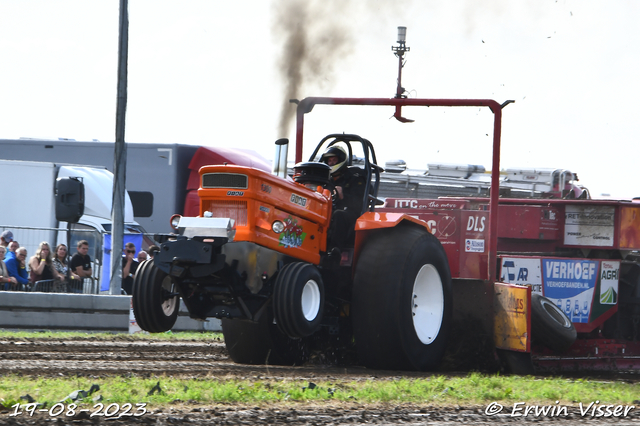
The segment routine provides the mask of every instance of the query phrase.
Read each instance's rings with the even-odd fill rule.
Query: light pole
[[[114,177],[112,203],[111,255],[110,294],[115,295],[121,295],[122,273],[122,262],[121,258],[124,236],[124,221],[126,170],[125,120],[126,116],[127,92],[128,27],[128,0],[120,0],[118,68],[116,118],[116,138],[114,146]]]
[[[398,26],[398,35],[397,39],[398,46],[392,46],[392,50],[398,59],[398,71],[397,86],[395,98],[399,99],[408,97],[404,94],[405,90],[402,86],[401,80],[402,78],[402,69],[404,65],[403,61],[404,55],[407,52],[411,50],[406,44],[406,27],[402,26]],[[401,106],[396,106],[396,110],[393,116],[399,121],[405,123],[415,121],[401,116]]]

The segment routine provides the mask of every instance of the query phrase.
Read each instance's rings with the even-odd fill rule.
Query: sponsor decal
[[[614,305],[618,302],[618,286],[620,271],[620,262],[612,261],[601,261],[600,285],[600,297],[599,299],[601,304]]]
[[[261,186],[261,191],[268,193],[271,193],[272,191],[272,187],[269,185],[262,183]]]
[[[388,201],[393,201],[393,207],[396,208],[428,209],[457,209],[461,208],[464,204],[464,202],[444,202],[433,200],[404,199],[403,199],[392,199]],[[386,206],[390,207],[389,205]]]
[[[524,313],[524,298],[518,298],[512,297],[508,299],[507,307],[508,309],[516,313],[517,314],[519,310],[521,314],[523,311]]]
[[[305,198],[296,194],[292,193],[290,198],[290,202],[291,202],[298,205],[302,207],[305,207],[307,203],[308,200]]]
[[[412,200],[395,200],[395,208],[418,208],[418,202],[417,198]]]
[[[520,285],[527,285],[532,287],[532,293],[542,294],[542,286],[541,263],[540,258],[505,258],[507,257],[501,259],[501,281],[506,283]]]
[[[466,230],[469,231],[479,232],[483,232],[485,228],[485,225],[486,217],[472,216],[470,216],[468,220],[467,226]]]
[[[438,237],[442,238],[446,238],[450,237],[455,234],[457,226],[456,225],[456,221],[454,217],[448,216],[446,215],[441,217],[435,230],[437,233]]]
[[[270,209],[267,207],[261,206],[260,205],[259,210],[263,212],[268,213],[270,212]]]
[[[410,215],[413,217],[419,218],[427,223],[430,229],[431,233],[435,235],[440,239],[446,239],[450,237],[456,233],[457,226],[456,225],[456,220],[454,217],[446,215],[440,216],[441,215],[433,216],[428,214],[422,214],[423,217]]]
[[[435,235],[437,223],[436,221],[431,219],[432,220],[426,220],[426,222],[429,227],[430,232]]]
[[[540,222],[539,229],[542,231],[553,231],[557,232],[560,228],[559,217],[558,211],[554,210],[542,210],[542,216]]]
[[[306,235],[303,231],[302,226],[298,225],[297,220],[291,216],[290,216],[284,220],[285,227],[284,231],[280,234],[279,239],[279,245],[283,246],[286,248],[291,248],[300,247],[305,239]]]
[[[614,240],[614,218],[615,208],[611,206],[577,206],[567,205],[565,212],[565,228],[564,243],[568,245],[591,246],[613,246]]]
[[[244,192],[242,191],[228,191],[227,194],[227,196],[244,196]]]
[[[587,260],[551,259],[542,259],[543,269],[543,286],[544,296],[550,299],[575,323],[588,323],[591,305],[598,276],[599,262]]]
[[[484,252],[485,242],[483,239],[466,239],[465,242],[465,252],[478,252],[482,253]]]

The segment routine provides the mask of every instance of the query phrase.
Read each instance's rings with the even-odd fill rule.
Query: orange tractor
[[[140,328],[152,332],[168,331],[175,322],[181,297],[192,318],[204,320],[211,317],[222,319],[222,328],[229,354],[236,363],[298,364],[304,362],[314,348],[331,349],[333,353],[349,354],[355,352],[364,365],[377,368],[426,369],[435,368],[443,357],[450,328],[452,308],[451,277],[445,251],[424,222],[402,213],[375,213],[375,206],[382,203],[376,198],[381,172],[372,144],[358,135],[328,135],[321,141],[307,163],[297,163],[293,179],[242,166],[214,165],[201,168],[200,217],[174,217],[174,226],[179,234],[163,242],[155,259],[142,263],[135,278],[133,308]],[[348,152],[349,170],[363,176],[365,185],[361,212],[346,245],[341,247],[327,247],[327,236],[331,232],[332,202],[330,167],[317,159],[326,147],[341,146]],[[358,166],[350,164],[354,148],[363,153],[364,165]]]

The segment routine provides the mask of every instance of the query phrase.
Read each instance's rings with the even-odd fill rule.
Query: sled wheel
[[[365,241],[356,268],[353,289],[352,316],[354,337],[359,359],[367,368],[429,370],[436,368],[443,357],[451,325],[452,301],[451,276],[445,252],[440,243],[432,234],[418,227],[401,225],[394,228],[378,231]]]
[[[285,265],[278,274],[274,285],[273,306],[276,322],[284,333],[293,338],[307,337],[314,333],[320,327],[324,305],[324,288],[321,276],[317,268],[311,264],[298,262]]]
[[[303,339],[291,339],[282,332],[274,322],[272,310],[269,305],[257,322],[237,319],[221,319],[222,331],[229,356],[235,363],[261,365],[300,365],[308,360],[309,352],[307,341]]]
[[[549,299],[538,294],[532,294],[531,302],[532,312],[531,322],[532,330],[532,338],[538,342],[558,352],[564,352],[574,343],[577,337],[577,333],[575,328],[571,321],[564,312],[560,309]]]
[[[146,260],[140,264],[135,277],[133,287],[132,303],[135,317],[139,325],[142,329],[153,333],[169,331],[174,325],[176,321],[179,309],[179,295],[171,296],[177,292],[175,284],[172,281],[171,277],[156,267],[152,260]]]

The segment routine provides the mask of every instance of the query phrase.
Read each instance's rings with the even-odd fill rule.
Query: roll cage
[[[380,205],[384,203],[377,198],[378,191],[380,183],[380,173],[385,170],[378,165],[374,148],[370,141],[354,134],[331,134],[324,137],[317,145],[308,161],[320,161],[320,156],[328,149],[336,144],[343,143],[347,148],[347,167],[364,172],[366,183],[363,199],[363,207],[360,215],[368,211],[373,211],[376,205]],[[364,154],[364,169],[358,165],[353,165],[353,150],[352,143],[360,143]]]

